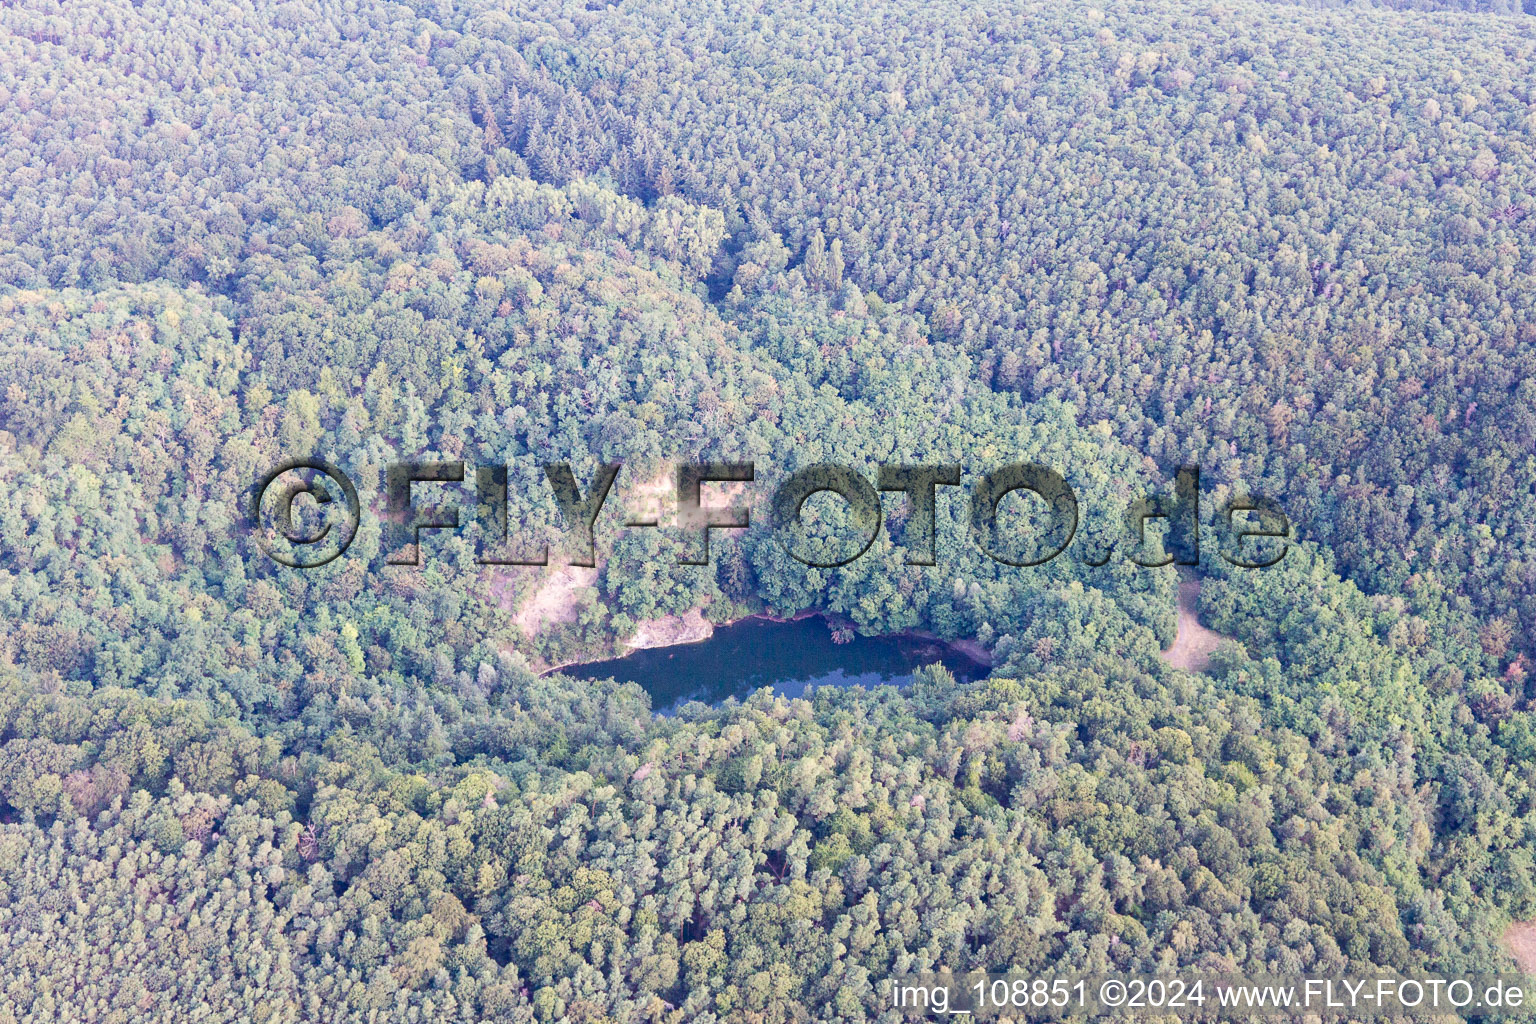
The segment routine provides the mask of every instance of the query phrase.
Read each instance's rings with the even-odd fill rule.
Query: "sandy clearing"
[[[1200,588],[1199,580],[1187,580],[1180,583],[1178,594],[1178,617],[1176,637],[1171,647],[1162,653],[1165,660],[1174,667],[1189,671],[1203,671],[1209,666],[1210,656],[1228,638],[1200,624],[1197,611]]]
[[[1503,942],[1521,968],[1529,975],[1536,976],[1536,921],[1513,922],[1506,930],[1503,936]]]
[[[535,637],[549,625],[576,621],[583,601],[578,592],[596,585],[600,569],[566,565],[548,571],[533,594],[514,615],[514,621],[528,637]]]

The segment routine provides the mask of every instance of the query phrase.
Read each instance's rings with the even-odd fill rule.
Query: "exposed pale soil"
[[[1200,588],[1199,580],[1187,580],[1180,583],[1178,595],[1178,623],[1174,644],[1161,654],[1170,665],[1188,671],[1203,671],[1208,667],[1211,654],[1228,638],[1208,628],[1199,622],[1197,611]]]
[[[1528,974],[1536,976],[1536,921],[1513,922],[1503,934],[1504,943],[1522,969]]]
[[[704,618],[700,609],[694,607],[681,616],[670,615],[640,623],[634,636],[624,643],[630,649],[644,649],[699,642],[707,639],[713,635],[714,625]]]
[[[549,625],[575,621],[584,602],[581,592],[596,585],[600,569],[567,565],[546,570],[543,578],[534,593],[515,613],[514,620],[527,636],[533,637]]]

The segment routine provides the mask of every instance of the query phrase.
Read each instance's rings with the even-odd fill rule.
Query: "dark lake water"
[[[698,643],[640,650],[622,658],[563,668],[562,673],[579,678],[608,678],[637,683],[651,695],[653,709],[667,714],[690,699],[716,705],[731,697],[742,698],[767,685],[788,697],[802,696],[809,686],[904,685],[919,666],[940,662],[962,681],[983,677],[988,669],[940,642],[905,636],[855,637],[845,644],[834,643],[828,623],[819,617],[787,622],[751,619],[717,629],[710,639]]]

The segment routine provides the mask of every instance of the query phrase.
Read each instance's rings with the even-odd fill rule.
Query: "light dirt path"
[[[1185,580],[1179,584],[1177,630],[1174,644],[1161,654],[1170,665],[1188,671],[1203,671],[1209,666],[1210,656],[1227,638],[1200,623],[1197,612],[1200,584],[1198,580]]]

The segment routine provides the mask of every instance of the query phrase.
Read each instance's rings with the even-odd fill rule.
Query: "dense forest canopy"
[[[748,245],[761,224],[781,233],[817,276],[813,245],[835,246],[846,278],[930,319],[937,332],[975,354],[979,375],[997,390],[1072,400],[1085,422],[1108,421],[1125,443],[1163,462],[1197,458],[1210,474],[1263,482],[1365,583],[1454,610],[1530,614],[1532,497],[1528,460],[1509,458],[1531,434],[1532,270],[1529,251],[1535,31],[1523,22],[1301,12],[1284,8],[1005,8],[963,20],[942,12],[884,5],[863,19],[818,19],[811,5],[778,5],[744,21],[704,5],[625,5],[601,17],[511,23],[457,40],[440,61],[485,94],[501,136],[543,180],[600,174],[642,194],[671,191],[741,214],[717,274],[756,276]],[[1479,524],[1501,538],[1496,554],[1476,542]]]
[[[1224,3],[780,4],[125,3],[0,8],[0,609],[0,1020],[885,1021],[884,979],[923,970],[1491,971],[1513,968],[1500,933],[1536,913],[1536,684],[1528,681],[1536,607],[1534,23],[1509,6]],[[1176,465],[1199,464],[1208,508],[1244,492],[1275,497],[1297,530],[1288,558],[1260,572],[1202,560],[1200,614],[1230,641],[1201,673],[1170,667],[1178,573],[1069,557],[1016,569],[971,544],[962,489],[940,489],[938,565],[912,565],[898,496],[871,551],[842,569],[812,569],[785,556],[761,502],[748,531],[715,535],[711,565],[679,565],[675,530],[623,530],[624,507],[678,461],[755,460],[759,498],[802,466],[960,463],[967,478],[1017,460],[1062,470],[1084,507],[1083,544],[1112,538],[1128,501],[1170,489]],[[907,686],[751,698],[657,717],[640,688],[542,670],[615,652],[641,624],[698,610],[711,621],[817,611],[866,634],[917,630],[989,650],[992,676],[968,685],[927,667]],[[551,570],[479,565],[474,528],[424,541],[420,568],[388,566],[381,475],[400,459],[505,464],[515,536],[554,549]],[[288,570],[265,557],[241,515],[252,482],[295,455],[329,459],[355,479],[369,511],[348,554],[319,570]],[[597,529],[600,560],[566,616],[539,623],[526,612],[569,553],[541,465],[624,467]],[[836,505],[815,505],[820,528],[847,526]]]

